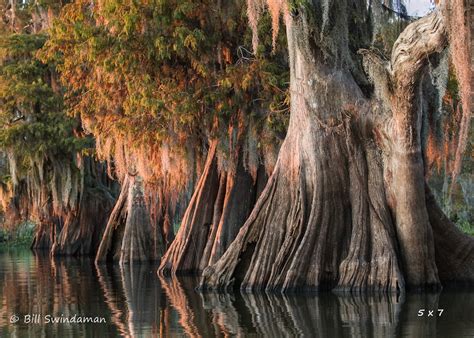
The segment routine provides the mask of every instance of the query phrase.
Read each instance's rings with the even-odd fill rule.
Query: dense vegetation
[[[235,280],[249,288],[284,288],[314,286],[367,287],[369,278],[380,279],[375,287],[404,289],[404,274],[408,284],[439,284],[436,273],[421,282],[404,270],[410,253],[404,231],[406,220],[421,219],[421,238],[427,239],[425,258],[433,258],[430,241],[432,220],[442,214],[423,187],[426,178],[444,212],[465,231],[472,234],[472,132],[469,139],[470,110],[467,99],[466,40],[449,32],[460,23],[458,0],[444,20],[439,33],[459,52],[450,54],[445,44],[423,54],[409,89],[397,69],[397,56],[406,41],[398,38],[417,25],[417,20],[374,1],[368,8],[363,0],[325,1],[319,6],[307,1],[198,1],[187,0],[28,1],[2,0],[0,30],[0,186],[4,228],[31,220],[37,224],[33,246],[56,254],[93,255],[97,262],[114,259],[123,263],[161,259],[160,274],[205,272],[203,287],[227,287]],[[419,138],[408,145],[383,128],[391,116],[399,131],[410,119],[394,118],[402,114],[418,116],[422,124],[413,127]],[[377,252],[377,244],[354,243],[356,238],[368,238],[378,232],[390,253]],[[423,216],[401,208],[402,194],[422,203]],[[414,160],[392,151],[397,147],[418,149],[421,157]],[[375,267],[382,256],[385,265],[359,272],[359,253]],[[314,267],[291,260],[303,252],[314,257]],[[405,91],[414,97],[406,105],[396,99]],[[328,248],[340,232],[345,243]],[[405,192],[397,191],[402,185],[413,189]],[[396,176],[405,163],[405,175]],[[315,266],[326,266],[324,274]]]

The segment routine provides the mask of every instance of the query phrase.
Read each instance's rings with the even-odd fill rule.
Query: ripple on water
[[[403,297],[387,295],[369,296],[338,296],[330,293],[285,295],[275,294],[247,294],[238,292],[222,294],[210,293],[200,294],[195,291],[196,280],[192,278],[161,280],[157,277],[156,267],[150,265],[120,266],[95,266],[91,259],[51,259],[47,256],[35,256],[28,250],[0,250],[0,337],[16,336],[77,337],[151,337],[155,336],[172,337],[185,335],[198,337],[237,336],[291,337],[296,336],[321,337],[474,337],[474,292],[452,290],[437,294],[409,294]],[[99,324],[26,324],[23,320],[25,314],[39,314],[44,321],[44,315],[67,316],[105,317],[106,323]],[[15,324],[10,324],[10,317],[16,313],[21,320]],[[437,315],[439,309],[443,309],[441,316]],[[425,309],[420,317],[420,309]],[[434,311],[431,317],[428,311]]]

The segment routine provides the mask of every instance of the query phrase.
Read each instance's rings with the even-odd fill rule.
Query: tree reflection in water
[[[294,294],[290,295],[259,293],[198,293],[189,285],[176,279],[162,280],[162,285],[171,304],[178,312],[181,326],[186,334],[193,337],[212,336],[247,336],[284,337],[300,336],[311,337],[419,337],[474,336],[474,323],[472,315],[474,308],[474,294],[470,292],[446,292],[442,294],[408,294],[401,297],[394,294],[360,295],[348,294],[338,295],[329,293],[311,294]],[[442,316],[437,318],[437,309],[444,309]],[[420,309],[426,309],[422,317],[417,316]],[[428,310],[434,310],[432,317],[428,317]]]
[[[28,251],[18,251],[0,252],[0,293],[1,297],[0,310],[0,337],[16,336],[21,337],[62,337],[88,335],[95,333],[105,336],[117,334],[114,328],[103,324],[90,324],[78,323],[69,325],[65,324],[44,324],[44,317],[48,315],[59,317],[85,316],[92,317],[109,317],[109,313],[104,313],[104,302],[93,269],[92,263],[89,259],[51,258],[47,255],[33,255]],[[24,315],[38,315],[42,323],[23,323]],[[22,319],[14,325],[9,322],[12,315],[17,315]]]
[[[259,336],[272,337],[292,336],[325,337],[445,337],[474,336],[474,293],[465,291],[445,291],[440,294],[408,294],[402,297],[394,295],[337,295],[329,293],[311,294],[250,294],[237,291],[233,293],[200,293],[194,290],[198,280],[190,278],[158,279],[155,265],[96,266],[89,259],[55,259],[23,253],[0,253],[0,336],[52,336],[147,337],[173,337],[178,336],[201,337]],[[8,321],[12,314],[24,315],[29,313],[92,316],[104,316],[107,324],[37,325],[18,323],[13,325]],[[437,308],[445,310],[441,317],[437,317]],[[418,317],[419,309],[425,309],[424,316]],[[434,310],[434,316],[428,317],[428,310]]]
[[[109,308],[112,315],[111,320],[116,326],[121,335],[129,337],[133,336],[154,335],[166,336],[167,332],[169,317],[169,310],[166,303],[166,299],[162,293],[159,281],[155,280],[149,274],[154,272],[154,268],[148,264],[132,265],[127,264],[122,266],[116,265],[112,266],[100,265],[96,266],[99,283],[104,294],[105,302]]]

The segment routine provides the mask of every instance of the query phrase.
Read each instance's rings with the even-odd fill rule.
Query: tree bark
[[[107,260],[118,261],[121,265],[131,263],[135,261],[150,261],[159,260],[164,250],[164,243],[161,230],[158,225],[153,223],[145,201],[145,195],[143,182],[140,177],[128,174],[123,181],[120,194],[117,200],[114,208],[110,216],[103,236],[96,255],[96,263],[102,262]]]
[[[340,291],[402,291],[408,288],[438,288],[440,283],[436,266],[433,231],[438,221],[442,229],[447,226],[430,203],[431,220],[425,201],[424,174],[420,137],[421,112],[420,105],[420,81],[429,55],[441,51],[446,45],[446,33],[442,11],[437,11],[407,27],[394,46],[391,62],[385,61],[371,53],[362,51],[367,72],[375,85],[374,98],[368,99],[363,93],[356,75],[357,69],[349,51],[347,40],[334,40],[348,25],[349,1],[331,1],[325,5],[337,22],[332,24],[340,30],[325,32],[329,42],[319,38],[325,26],[313,21],[322,9],[318,3],[298,8],[286,17],[287,34],[290,57],[291,118],[288,133],[280,151],[275,170],[250,216],[231,245],[219,261],[203,270],[202,289],[225,289],[235,285],[247,290],[261,289],[281,291],[331,288]],[[463,268],[471,261],[458,253],[456,261],[459,267],[456,279],[470,279],[472,270]],[[464,254],[471,258],[472,243],[465,239]],[[445,239],[438,238],[437,248],[446,247]],[[362,2],[356,8],[366,8]]]
[[[199,263],[206,244],[207,239],[213,218],[213,206],[217,196],[219,187],[219,180],[217,166],[216,152],[217,142],[213,141],[210,146],[202,175],[198,182],[190,202],[187,208],[175,239],[163,257],[160,265],[159,272],[163,274],[167,274],[179,272],[184,273],[188,273],[195,272],[199,267]]]
[[[51,255],[85,255],[92,256],[96,254],[106,225],[108,217],[113,207],[115,201],[111,193],[110,185],[113,184],[107,176],[103,164],[99,164],[87,157],[84,164],[85,168],[84,179],[84,187],[80,193],[78,205],[71,208],[63,218],[64,224],[57,233],[50,251]]]
[[[60,221],[58,219],[48,222],[40,222],[37,226],[34,237],[32,243],[30,247],[33,251],[39,251],[50,250],[54,243],[55,239],[55,232],[57,227],[60,226],[56,223]]]
[[[102,165],[87,157],[82,159],[82,164],[78,167],[65,167],[60,164],[37,169],[43,171],[43,178],[37,179],[35,173],[31,173],[22,184],[26,186],[26,191],[17,191],[13,203],[18,205],[15,209],[28,211],[25,215],[21,215],[21,219],[32,219],[38,222],[31,248],[35,250],[49,251],[50,255],[95,255],[107,221],[107,217],[113,205],[114,199],[111,193],[113,186]]]
[[[386,175],[390,191],[393,198],[391,207],[395,215],[397,235],[401,250],[401,258],[405,271],[405,277],[408,284],[412,286],[429,287],[437,287],[439,283],[434,256],[434,245],[432,231],[425,203],[424,165],[422,156],[421,139],[421,131],[422,115],[420,94],[421,90],[421,79],[428,55],[441,51],[446,45],[446,30],[441,12],[437,12],[419,20],[415,25],[411,25],[400,35],[393,49],[391,64],[392,72],[391,80],[394,92],[390,95],[392,110],[392,129],[386,132],[391,141],[387,162]]]
[[[53,244],[50,251],[52,255],[56,256],[61,255],[81,256],[88,255],[94,255],[97,251],[103,231],[107,222],[107,218],[113,205],[113,198],[105,196],[100,196],[90,193],[85,193],[83,202],[81,202],[78,210],[69,212],[65,219],[64,224]]]
[[[251,175],[244,167],[243,158],[241,149],[237,150],[238,156],[235,169],[219,172],[217,162],[217,141],[210,141],[210,146],[203,172],[186,211],[175,239],[163,258],[158,272],[163,275],[174,274],[188,274],[198,272],[219,259],[233,240],[248,216],[254,204],[256,198],[258,179],[254,180]],[[260,172],[260,180],[264,175]]]

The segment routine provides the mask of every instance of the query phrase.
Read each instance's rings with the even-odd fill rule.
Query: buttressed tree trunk
[[[236,166],[234,170],[219,172],[217,162],[217,141],[213,140],[210,144],[203,172],[198,182],[175,239],[164,256],[160,265],[159,272],[164,275],[194,273],[201,271],[210,264],[217,261],[233,240],[248,216],[255,202],[259,180],[263,179],[264,175],[260,170],[255,181],[244,166],[241,148],[237,152]]]
[[[32,243],[30,247],[33,251],[44,251],[51,250],[52,246],[54,245],[56,229],[60,227],[60,221],[56,216],[52,219],[48,219],[48,221],[40,221],[35,230],[35,235],[34,235]]]
[[[110,216],[96,256],[96,262],[102,262],[108,260],[119,261],[120,264],[127,264],[136,261],[148,261],[159,260],[163,253],[164,247],[163,236],[158,226],[152,222],[152,219],[145,201],[145,192],[143,180],[139,176],[129,174],[123,180],[120,194],[117,200],[114,208]]]
[[[52,255],[95,255],[107,221],[107,217],[115,201],[111,193],[111,180],[107,177],[104,165],[88,157],[83,157],[77,166],[67,162],[53,161],[46,165],[37,165],[15,190],[15,197],[11,200],[16,210],[26,210],[25,215],[20,215],[20,219],[32,219],[38,224],[35,230],[35,235],[31,247],[34,250],[48,251]]]
[[[110,192],[112,188],[103,164],[98,163],[91,158],[78,156],[75,163],[71,158],[58,161],[54,157],[33,161],[29,172],[14,188],[8,210],[14,219],[23,220],[33,220],[37,225],[34,238],[31,247],[34,250],[49,251],[51,255],[95,255],[101,235],[105,228],[108,213],[112,208],[114,199]]]
[[[107,221],[108,216],[114,205],[114,200],[109,187],[112,182],[108,177],[106,173],[106,169],[104,165],[96,162],[90,158],[85,158],[83,177],[84,182],[77,205],[66,213],[63,220],[63,227],[58,227],[58,231],[51,249],[51,255],[95,255],[99,246]]]
[[[250,216],[231,245],[218,262],[204,270],[201,285],[202,289],[224,289],[234,285],[247,290],[263,289],[270,290],[320,289],[327,288],[343,291],[402,291],[406,288],[438,288],[441,280],[451,279],[447,262],[456,268],[455,280],[474,282],[472,270],[474,255],[473,241],[455,230],[426,192],[420,137],[421,120],[420,83],[429,55],[442,51],[447,45],[444,12],[439,10],[409,25],[396,42],[390,61],[371,51],[360,51],[366,71],[375,87],[370,99],[366,93],[366,87],[357,66],[357,55],[351,52],[361,47],[349,34],[362,35],[366,8],[366,0],[329,0],[325,1],[305,1],[303,6],[291,2],[285,15],[290,63],[291,116],[288,133],[280,151],[275,169]],[[463,251],[449,252],[457,240],[463,242]]]

